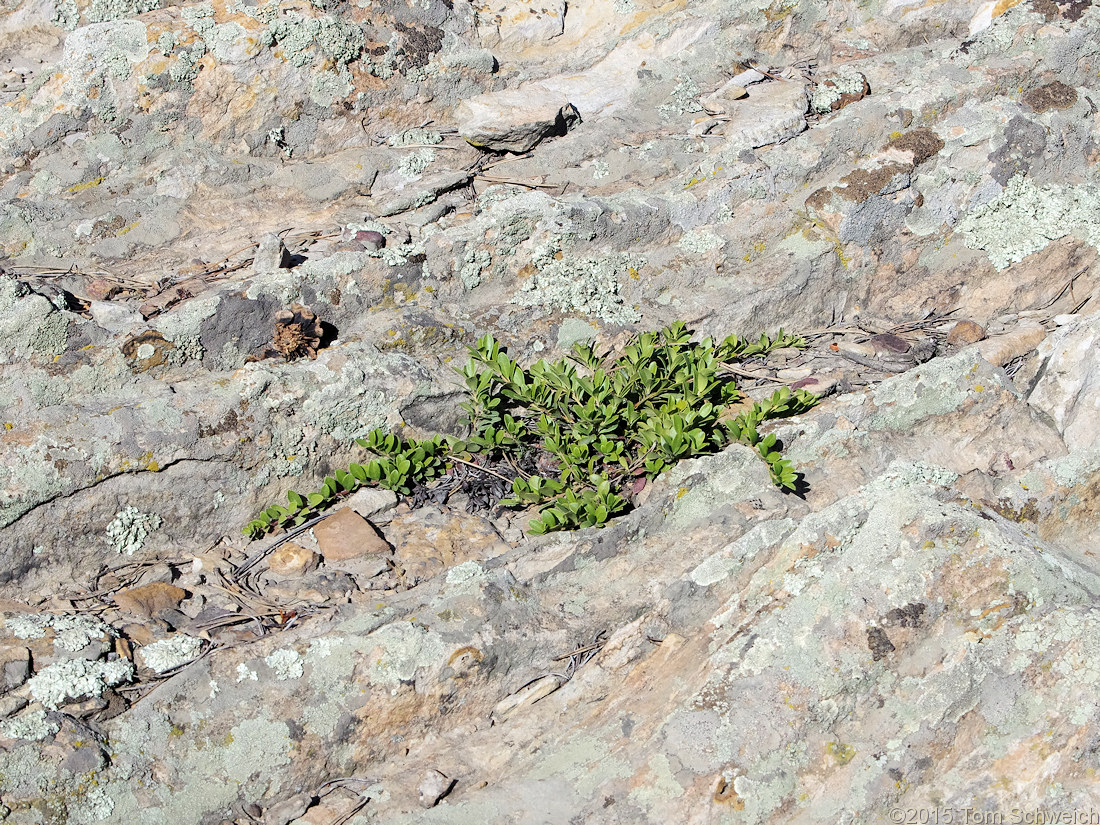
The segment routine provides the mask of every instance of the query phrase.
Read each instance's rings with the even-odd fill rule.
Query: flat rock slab
[[[150,584],[132,588],[116,593],[114,599],[117,606],[123,611],[141,619],[151,619],[164,610],[177,608],[187,596],[186,590],[164,582],[155,582]]]
[[[492,151],[522,153],[529,151],[548,136],[565,134],[579,119],[574,107],[562,93],[553,89],[533,85],[523,89],[480,95],[461,103],[455,112],[459,134],[472,145]]]
[[[431,578],[448,569],[470,561],[482,561],[503,554],[512,548],[500,537],[488,520],[480,516],[448,510],[421,509],[396,518],[386,527],[386,537],[395,547],[394,563],[406,585],[411,586]]]
[[[807,124],[805,117],[808,106],[808,100],[803,83],[792,81],[775,81],[751,85],[743,98],[730,101],[726,104],[728,122],[721,123],[712,133],[725,135],[728,148],[752,149],[780,142],[795,136],[806,130]]]
[[[342,508],[333,515],[316,525],[313,531],[322,555],[328,561],[345,561],[364,556],[379,554],[389,554],[391,550],[390,546],[368,521],[349,508]]]
[[[1100,313],[1079,319],[1069,321],[1040,346],[1040,356],[1046,360],[1046,368],[1029,399],[1032,405],[1050,416],[1070,448],[1088,450],[1100,447]]]

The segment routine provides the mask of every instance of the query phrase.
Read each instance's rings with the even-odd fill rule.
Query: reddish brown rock
[[[107,301],[119,294],[123,289],[117,284],[103,278],[92,278],[86,285],[85,289],[86,297],[91,300],[98,301]]]
[[[954,346],[962,346],[978,342],[986,337],[986,331],[982,326],[973,321],[967,320],[962,320],[955,324],[949,333],[946,340],[949,345]]]
[[[178,608],[179,604],[187,597],[186,591],[173,585],[162,582],[154,583],[132,588],[116,593],[113,598],[120,610],[142,619],[151,619],[164,610]]]
[[[372,554],[387,554],[391,552],[390,546],[371,524],[349,508],[343,508],[313,528],[320,551],[326,561],[341,561]]]

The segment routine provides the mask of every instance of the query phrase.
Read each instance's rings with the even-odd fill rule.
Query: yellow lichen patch
[[[105,180],[105,176],[99,176],[90,181],[82,183],[69,187],[67,191],[71,193],[77,193],[98,186]]]
[[[855,748],[849,745],[838,742],[829,742],[826,746],[827,753],[835,760],[838,765],[846,765],[853,759],[856,753]]]
[[[753,243],[751,249],[741,258],[746,262],[751,262],[766,250],[766,243],[761,240]]]
[[[839,261],[845,269],[849,268],[852,259],[843,252],[843,247],[839,241],[835,241],[834,244],[834,251]]]

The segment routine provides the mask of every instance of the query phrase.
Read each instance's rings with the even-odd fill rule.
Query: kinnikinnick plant
[[[511,482],[510,494],[496,501],[500,507],[538,506],[539,515],[528,524],[532,534],[602,525],[628,509],[637,491],[680,459],[717,452],[735,441],[754,447],[768,466],[775,485],[793,492],[799,476],[777,449],[775,434],[761,435],[757,427],[766,420],[798,414],[816,405],[817,397],[805,391],[783,388],[733,415],[728,409],[741,398],[728,365],[784,347],[805,347],[804,339],[782,333],[752,341],[731,335],[716,345],[710,337],[692,344],[692,331],[679,321],[660,331],[637,335],[618,357],[598,356],[589,344],[575,344],[569,357],[550,364],[541,360],[524,370],[491,335],[481,337],[460,373],[471,399],[462,405],[469,430],[464,439],[438,435],[426,440],[406,440],[378,429],[356,442],[378,457],[328,476],[320,490],[304,495],[290,490],[287,506],[271,506],[243,530],[254,539],[276,528],[302,524],[362,486],[378,485],[407,496],[422,494],[461,467],[466,478],[481,475]]]

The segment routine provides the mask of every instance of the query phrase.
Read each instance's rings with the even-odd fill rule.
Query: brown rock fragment
[[[389,554],[391,550],[390,546],[371,524],[349,508],[342,508],[333,515],[316,525],[313,530],[322,555],[328,561],[341,561],[372,554]]]
[[[125,636],[127,642],[143,646],[153,643],[159,638],[158,634],[151,628],[139,623],[131,623],[122,627],[121,631]]]
[[[176,348],[174,343],[168,341],[158,332],[154,330],[147,330],[130,338],[121,345],[120,350],[130,366],[136,372],[143,372],[162,365],[169,361],[171,352]]]
[[[122,292],[122,288],[118,284],[103,278],[93,278],[85,286],[86,297],[95,301],[107,301]]]
[[[882,333],[871,336],[870,341],[876,352],[897,353],[905,353],[909,351],[910,347],[909,343],[904,339],[899,336],[889,333]]]
[[[186,591],[173,585],[162,582],[157,582],[133,588],[116,593],[113,598],[119,609],[141,619],[151,619],[164,610],[178,608],[179,604],[187,597]]]
[[[453,511],[424,508],[405,518],[395,518],[387,528],[387,534],[393,541],[396,547],[394,562],[405,585],[410,587],[427,580],[454,566],[468,561],[489,559],[508,551],[511,547],[498,535],[491,522],[481,517]]]
[[[963,346],[978,342],[986,337],[986,331],[982,326],[971,320],[963,320],[956,323],[948,334],[946,341],[950,346]]]
[[[193,278],[150,296],[139,308],[139,312],[147,319],[161,313],[183,300],[193,297],[206,290],[207,284],[200,278]]]
[[[320,560],[318,554],[293,542],[288,542],[275,550],[268,558],[269,569],[277,575],[289,577],[299,577],[317,568]]]

